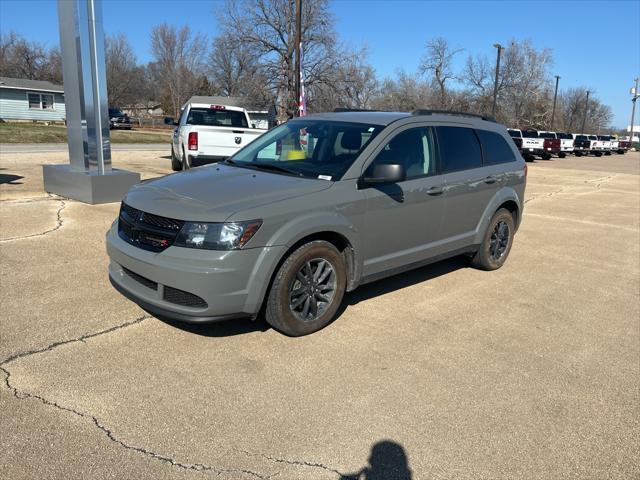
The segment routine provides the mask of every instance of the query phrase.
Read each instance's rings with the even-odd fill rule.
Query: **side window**
[[[512,150],[501,135],[497,133],[483,130],[476,130],[482,146],[483,160],[485,165],[492,165],[512,162],[516,160],[516,158]]]
[[[482,166],[482,156],[479,142],[473,130],[469,128],[443,126],[445,127],[436,127],[438,138],[438,143],[440,154],[442,172],[450,172],[469,169],[478,168]]]
[[[407,179],[435,174],[435,160],[432,133],[431,129],[423,127],[407,130],[398,134],[379,152],[377,156],[369,167],[369,172],[375,165],[382,164],[388,164],[395,163],[402,164],[405,168]]]

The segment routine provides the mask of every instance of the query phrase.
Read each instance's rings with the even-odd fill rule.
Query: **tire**
[[[606,156],[611,156],[611,151],[607,151],[603,154]]]
[[[575,152],[575,156],[577,157],[581,157],[582,156],[582,152]]]
[[[544,154],[540,157],[545,160],[549,160],[551,159],[551,155],[549,154]]]
[[[273,328],[286,335],[295,337],[310,334],[327,326],[334,318],[341,304],[346,287],[346,266],[342,255],[331,243],[324,241],[313,241],[300,247],[291,254],[278,269],[267,298],[265,313],[265,319]],[[313,278],[323,264],[318,278],[322,280],[316,284]],[[310,284],[301,282],[303,278],[312,278]],[[329,276],[324,278],[328,265],[331,269]],[[322,302],[319,297],[330,298],[329,302]],[[316,306],[316,315],[312,314],[314,302]],[[294,296],[297,290],[298,295]]]
[[[176,158],[176,156],[174,152],[173,145],[171,147],[171,166],[173,171],[178,171],[182,170],[182,164],[180,160]]]
[[[186,155],[184,151],[184,148],[182,148],[182,153],[181,164],[182,170],[188,170],[189,168]]]
[[[513,242],[513,236],[515,232],[515,225],[512,213],[506,209],[500,208],[493,216],[485,233],[482,244],[472,259],[472,265],[476,268],[489,271],[498,269],[504,264],[510,252]],[[500,231],[504,232],[505,225],[507,229],[506,245],[504,238],[495,238],[494,235]],[[496,249],[496,239],[499,243]]]
[[[596,152],[593,154],[597,157],[601,157],[602,156],[602,152]]]
[[[564,158],[566,157],[566,153],[562,152],[561,151],[558,155],[559,158]]]

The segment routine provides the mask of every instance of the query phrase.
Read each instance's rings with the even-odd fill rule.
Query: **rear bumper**
[[[189,166],[194,167],[215,163],[226,160],[228,156],[201,155],[194,156],[193,155],[188,155]]]

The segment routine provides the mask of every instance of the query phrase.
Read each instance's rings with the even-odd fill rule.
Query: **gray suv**
[[[122,201],[120,214],[107,234],[110,280],[116,289],[155,316],[187,322],[201,322],[264,315],[269,325],[290,336],[308,335],[332,322],[346,292],[372,281],[459,254],[468,254],[474,266],[490,271],[504,265],[522,216],[527,167],[504,127],[487,118],[464,114],[422,110],[411,113],[348,111],[312,115],[290,121],[264,134],[225,161],[135,185]]]

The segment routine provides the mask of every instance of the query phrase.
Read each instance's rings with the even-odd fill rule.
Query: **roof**
[[[411,116],[411,114],[406,112],[393,112],[371,111],[347,111],[343,112],[331,112],[312,114],[307,117],[330,120],[337,120],[358,123],[364,123],[382,125],[387,125],[399,119]]]
[[[195,104],[220,105],[233,106],[243,108],[250,112],[264,112],[269,111],[262,107],[248,104],[247,99],[241,97],[219,96],[193,96],[184,104]]]
[[[395,121],[402,119],[427,119],[434,122],[474,124],[481,123],[485,126],[494,126],[499,125],[490,118],[463,112],[451,112],[435,110],[417,110],[413,112],[392,112],[368,110],[353,110],[349,111],[338,111],[308,115],[309,117],[327,120],[337,120],[358,123],[366,123],[386,126]]]
[[[20,79],[5,77],[0,77],[0,88],[7,88],[27,90],[41,91],[56,92],[63,93],[64,89],[62,85],[57,85],[47,81],[24,79]]]

